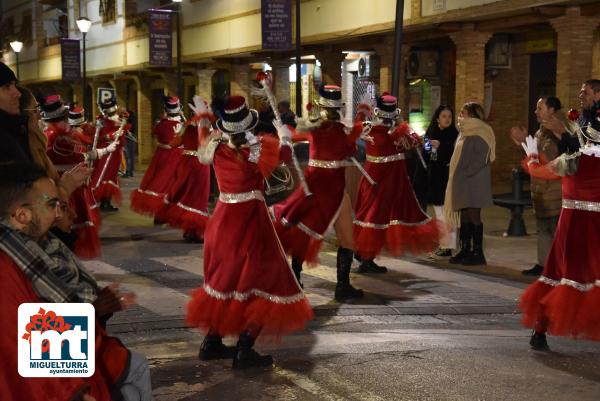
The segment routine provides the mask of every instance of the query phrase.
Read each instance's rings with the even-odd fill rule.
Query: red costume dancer
[[[131,209],[138,213],[154,217],[165,205],[165,198],[171,184],[178,178],[175,174],[182,154],[182,150],[179,145],[171,146],[171,142],[184,128],[185,119],[181,113],[181,105],[178,97],[166,97],[164,105],[166,116],[155,126],[153,133],[158,142],[154,156],[138,188],[131,193]]]
[[[203,103],[193,107],[197,110],[193,121],[187,126],[182,136],[178,136],[171,142],[172,146],[178,146],[182,144],[184,148],[182,156],[177,166],[175,174],[176,179],[170,187],[169,191],[165,198],[166,205],[157,216],[158,220],[165,221],[171,226],[182,229],[186,240],[196,242],[203,238],[206,225],[208,221],[208,201],[210,193],[210,166],[199,162],[197,155],[199,130],[206,131],[202,136],[207,138],[212,115],[208,113],[208,106]]]
[[[128,126],[123,123],[127,119],[121,120],[121,116],[117,112],[116,100],[112,99],[100,105],[103,115],[101,119],[103,125],[99,135],[97,146],[98,150],[103,149],[116,140],[116,150],[98,160],[91,177],[91,184],[95,197],[100,203],[101,210],[110,211],[116,211],[119,210],[110,204],[113,200],[119,205],[121,201],[121,194],[119,178],[118,174],[121,163],[122,155],[122,149],[125,142],[125,136]],[[123,130],[119,131],[122,125]]]
[[[547,180],[549,170],[562,177],[562,188],[563,200],[562,209],[553,242],[542,274],[538,280],[529,286],[523,295],[519,307],[523,311],[522,323],[535,330],[529,342],[533,349],[548,349],[545,332],[555,335],[590,339],[600,341],[600,316],[598,312],[600,305],[600,259],[598,253],[597,241],[600,237],[600,155],[600,132],[590,126],[582,132],[591,141],[574,154],[564,154],[548,164],[541,166],[537,154],[537,140],[528,136],[525,147],[528,157],[529,172],[533,175]],[[600,124],[594,124],[599,129]]]
[[[338,110],[342,107],[341,88],[328,84],[319,89],[319,104],[324,110],[320,112],[326,117],[305,134],[310,144],[310,159],[305,174],[306,182],[312,195],[306,196],[302,187],[298,188],[291,196],[281,203],[275,205],[273,209],[277,222],[277,229],[284,248],[292,257],[292,267],[299,280],[303,262],[316,263],[325,232],[335,223],[342,208],[345,194],[345,174],[346,160],[356,153],[356,142],[363,130],[362,123],[357,124],[351,131],[339,121],[341,117]],[[362,291],[350,286],[349,275],[354,251],[346,245],[339,248],[337,260],[338,282],[336,289],[336,299],[362,297]],[[350,226],[352,220],[349,216]]]
[[[307,320],[313,318],[313,312],[289,265],[279,242],[263,196],[264,177],[268,177],[279,163],[281,155],[290,155],[289,130],[281,129],[282,147],[278,140],[270,136],[256,137],[250,131],[257,125],[258,113],[248,108],[243,97],[233,95],[226,102],[222,120],[216,121],[220,132],[215,132],[200,151],[199,159],[205,163],[212,161],[221,193],[205,233],[204,256],[204,284],[193,293],[187,312],[187,323],[208,332],[200,350],[200,358],[205,360],[231,357],[233,352],[222,344],[221,337],[227,335],[240,335],[233,361],[233,369],[271,365],[271,356],[261,356],[252,349],[255,338],[259,335],[278,337],[303,328]],[[229,134],[229,141],[225,140],[221,133]]]
[[[437,247],[439,234],[437,222],[429,217],[421,208],[414,194],[406,169],[404,152],[418,144],[418,138],[412,133],[406,123],[396,128],[395,123],[400,119],[400,111],[397,107],[397,100],[394,96],[385,95],[377,99],[377,106],[374,110],[375,124],[369,132],[370,139],[366,141],[366,160],[364,168],[377,184],[373,185],[363,176],[360,181],[355,209],[354,234],[354,249],[362,261],[358,271],[382,273],[386,271],[385,267],[377,265],[373,260],[384,248],[396,257],[407,252],[418,254],[431,251]]]
[[[67,109],[60,100],[60,96],[47,96],[42,107],[42,118],[47,124],[45,131],[48,140],[47,155],[61,174],[79,164],[103,155],[114,149],[114,145],[110,146],[97,152],[90,152],[91,142],[89,137],[83,134],[82,130],[77,126],[73,127],[66,122]],[[87,184],[77,188],[71,195],[69,199],[70,207],[76,214],[72,229],[76,237],[73,247],[74,253],[81,258],[91,259],[100,255],[101,245],[99,234],[100,216],[94,196],[91,189]],[[84,120],[82,107],[75,106],[68,114],[69,121],[81,124]]]

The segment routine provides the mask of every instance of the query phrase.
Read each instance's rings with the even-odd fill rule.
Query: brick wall
[[[496,78],[491,78],[489,74],[487,79],[492,83],[492,104],[488,120],[496,135],[496,160],[492,168],[492,184],[494,193],[504,192],[510,189],[511,183],[511,170],[518,165],[524,156],[523,152],[513,143],[509,136],[510,128],[514,126],[522,126],[527,127],[528,123],[529,93],[529,55],[525,51],[523,37],[513,37],[512,56],[512,64],[510,69],[499,69]]]

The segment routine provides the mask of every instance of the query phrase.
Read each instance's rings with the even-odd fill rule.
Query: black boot
[[[347,299],[360,298],[364,295],[362,290],[354,288],[350,283],[349,275],[353,258],[353,251],[350,249],[339,247],[337,254],[337,283],[335,291],[335,300],[342,301]]]
[[[233,369],[244,369],[254,367],[266,367],[273,364],[273,358],[269,355],[260,355],[252,348],[255,341],[253,337],[247,333],[242,333],[239,338],[233,360]]]
[[[111,205],[110,200],[102,200],[100,205],[100,209],[103,211],[111,212],[115,212],[119,210],[119,209]]]
[[[472,229],[473,245],[473,249],[470,256],[464,259],[462,263],[464,265],[487,265],[486,260],[483,251],[483,224],[479,224],[477,225],[471,225]]]
[[[292,269],[297,280],[301,287],[302,288],[304,288],[303,284],[301,280],[301,274],[303,261],[300,259],[296,257],[292,257]]]
[[[388,269],[384,266],[381,266],[375,263],[373,259],[368,259],[370,260],[362,260],[362,261],[357,270],[357,272],[362,274],[367,273],[386,273]]]
[[[200,360],[207,361],[209,360],[233,358],[235,354],[235,347],[229,347],[223,344],[221,336],[214,334],[207,334],[202,343],[200,347],[199,354],[198,356]]]
[[[472,231],[472,227],[471,223],[462,223],[459,232],[460,251],[454,256],[449,259],[449,264],[460,264],[467,258],[471,255],[471,245]]]
[[[547,343],[546,335],[543,333],[539,333],[541,332],[534,331],[530,339],[530,345],[533,350],[544,351],[550,351],[549,347]]]
[[[522,271],[522,274],[528,276],[539,276],[542,274],[544,267],[538,264],[535,264],[532,268]]]

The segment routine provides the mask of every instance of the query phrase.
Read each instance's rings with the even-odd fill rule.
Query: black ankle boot
[[[350,249],[339,247],[337,254],[337,283],[335,291],[335,300],[342,301],[348,299],[359,298],[363,297],[364,294],[362,290],[354,288],[350,283],[350,279],[349,277],[353,256],[353,251]]]
[[[296,257],[292,257],[292,269],[297,280],[301,287],[302,288],[304,288],[303,284],[301,280],[301,274],[303,261]]]
[[[369,259],[371,260],[363,260],[359,266],[357,270],[357,272],[362,274],[369,273],[386,273],[388,269],[385,266],[381,266],[375,263],[373,259]]]
[[[454,256],[449,259],[449,264],[460,264],[467,258],[471,256],[471,247],[472,229],[472,225],[469,223],[462,223],[459,232],[460,251]]]
[[[546,335],[543,333],[539,333],[541,332],[534,331],[530,339],[530,345],[532,349],[540,351],[550,351],[549,347],[547,343]]]
[[[482,223],[477,225],[471,225],[472,229],[473,249],[470,256],[463,259],[462,264],[470,266],[475,265],[487,265],[486,260],[483,251],[483,227]]]
[[[103,200],[100,205],[100,209],[104,211],[110,212],[114,212],[119,210],[119,209],[113,206],[110,202],[110,200]]]
[[[239,338],[233,360],[233,369],[243,369],[255,367],[267,367],[273,364],[273,358],[269,355],[260,355],[252,348],[254,344],[254,338],[250,335],[246,333],[242,333]]]
[[[200,347],[199,354],[198,356],[200,360],[206,361],[210,360],[223,359],[233,358],[235,354],[235,347],[229,347],[223,344],[221,336],[214,334],[208,334],[204,339]]]

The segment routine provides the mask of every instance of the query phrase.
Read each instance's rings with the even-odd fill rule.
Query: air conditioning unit
[[[439,73],[440,55],[438,51],[432,50],[421,50],[417,51],[414,51],[410,53],[407,65],[407,78],[410,79],[432,77],[436,77]]]
[[[359,58],[358,67],[358,77],[363,79],[374,78],[379,77],[379,71],[380,67],[379,63],[379,59],[377,56],[369,54],[370,55],[364,55]]]

